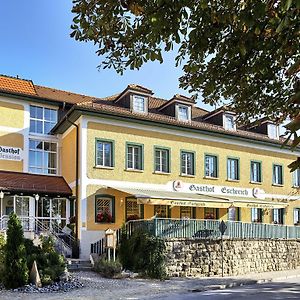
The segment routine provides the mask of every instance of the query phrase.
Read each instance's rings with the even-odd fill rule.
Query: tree
[[[16,288],[22,286],[26,284],[28,280],[28,271],[26,257],[26,252],[24,242],[24,238],[22,226],[16,214],[12,213],[9,218],[8,224],[7,235],[7,239],[5,249],[5,267],[4,284],[6,288]]]
[[[213,105],[222,103],[224,99],[229,100],[243,123],[266,116],[281,122],[288,117],[294,118],[299,114],[300,90],[300,0],[219,0],[213,1],[201,0],[197,1],[187,0],[155,0],[151,1],[135,0],[74,0],[72,12],[76,14],[73,20],[71,37],[81,41],[93,41],[98,47],[97,54],[106,56],[100,67],[113,69],[122,74],[126,68],[138,69],[149,60],[163,62],[163,51],[172,51],[178,44],[178,52],[175,60],[177,66],[182,65],[183,76],[179,78],[180,86],[197,96],[201,93],[205,102]],[[294,128],[300,128],[300,121],[296,121],[298,125],[288,129],[300,143]]]

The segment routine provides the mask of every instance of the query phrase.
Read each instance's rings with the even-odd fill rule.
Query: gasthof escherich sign
[[[6,146],[0,146],[0,160],[6,160],[19,161],[23,160],[23,151],[21,148]]]

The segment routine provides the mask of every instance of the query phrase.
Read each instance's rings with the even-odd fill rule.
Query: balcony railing
[[[143,228],[147,230],[152,234],[159,237],[164,238],[220,238],[221,234],[219,230],[219,226],[221,221],[217,220],[182,219],[172,219],[156,218],[152,220],[136,220],[127,222],[126,227],[128,234],[131,235],[133,231],[139,228]],[[227,228],[224,234],[224,237],[240,239],[300,239],[300,226],[293,226],[258,223],[249,223],[229,221],[225,221]]]

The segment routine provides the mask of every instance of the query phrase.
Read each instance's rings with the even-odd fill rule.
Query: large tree
[[[183,67],[183,75],[179,78],[180,86],[196,96],[201,93],[206,104],[221,104],[225,98],[231,102],[240,119],[244,122],[266,116],[278,120],[282,120],[288,117],[295,118],[299,112],[297,104],[300,100],[300,0],[217,0],[213,1],[203,0],[154,0],[150,1],[138,0],[73,0],[73,11],[76,15],[73,20],[71,36],[80,41],[93,41],[98,47],[97,53],[102,59],[100,67],[111,68],[122,74],[126,68],[139,69],[145,62],[157,60],[162,63],[164,51],[177,51],[176,64]],[[290,128],[295,133],[300,127],[300,121]]]

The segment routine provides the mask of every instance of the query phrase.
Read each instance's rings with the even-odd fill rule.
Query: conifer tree
[[[6,254],[5,257],[5,269],[4,284],[6,288],[16,288],[22,286],[26,284],[28,280],[28,271],[26,259],[26,252],[24,242],[24,236],[22,226],[20,221],[15,213],[12,213],[9,218],[8,224],[7,235],[7,241],[5,249]]]

